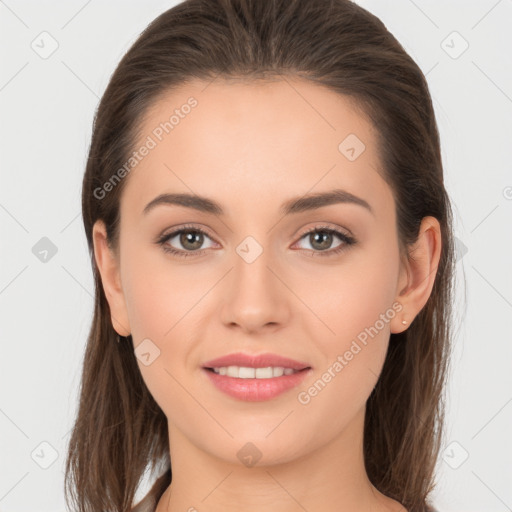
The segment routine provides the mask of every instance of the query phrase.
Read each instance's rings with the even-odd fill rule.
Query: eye
[[[180,257],[186,257],[201,254],[206,250],[204,249],[200,249],[204,242],[205,237],[210,238],[206,231],[194,226],[185,226],[179,229],[164,235],[157,240],[157,243],[162,246],[164,251]],[[183,249],[179,248],[177,249],[169,244],[175,239],[174,243],[180,244]]]
[[[356,243],[356,239],[349,235],[328,226],[316,226],[301,236],[300,240],[305,238],[313,248],[307,251],[313,251],[310,256],[333,256],[340,253]],[[335,237],[341,240],[341,243],[333,249],[328,250],[332,244]]]

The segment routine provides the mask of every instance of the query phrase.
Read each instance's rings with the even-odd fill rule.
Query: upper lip
[[[233,353],[209,361],[203,364],[203,367],[208,368],[214,368],[232,366],[255,368],[272,367],[277,367],[290,368],[296,370],[300,370],[310,368],[308,364],[274,354],[270,353],[266,353],[255,355],[240,353]]]

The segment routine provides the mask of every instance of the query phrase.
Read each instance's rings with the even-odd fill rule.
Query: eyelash
[[[317,232],[324,232],[329,234],[333,234],[339,237],[344,243],[334,249],[323,251],[313,251],[312,257],[317,256],[328,257],[338,255],[349,247],[357,243],[355,238],[327,226],[316,226],[303,233],[298,240],[301,240],[309,234]],[[166,245],[166,242],[182,232],[197,232],[212,238],[207,232],[200,228],[190,225],[186,225],[168,234],[162,235],[156,242],[162,247],[164,251],[178,257],[185,257],[196,256],[204,253],[207,249],[192,251],[188,251],[178,250]],[[312,250],[302,249],[308,251]]]

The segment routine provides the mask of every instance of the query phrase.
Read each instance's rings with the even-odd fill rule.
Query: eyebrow
[[[311,194],[287,200],[281,206],[280,213],[284,216],[322,208],[323,207],[339,203],[354,204],[364,208],[374,215],[374,211],[368,202],[361,198],[341,189],[335,189],[330,191]],[[145,206],[142,214],[146,215],[158,205],[176,205],[194,209],[198,211],[221,216],[225,213],[220,204],[209,198],[193,194],[183,193],[165,193],[156,197]]]

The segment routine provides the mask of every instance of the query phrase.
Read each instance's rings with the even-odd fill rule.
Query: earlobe
[[[391,332],[396,333],[404,331],[426,304],[430,296],[434,284],[441,253],[441,233],[439,221],[433,217],[429,216],[422,219],[417,240],[409,250],[408,259],[401,271],[397,289],[398,293],[396,300],[402,304],[403,309],[391,324]],[[404,319],[407,324],[402,324]]]
[[[118,334],[122,336],[127,336],[131,333],[124,296],[121,284],[119,263],[117,257],[108,245],[107,240],[106,228],[103,221],[97,220],[93,227],[93,240],[95,261],[100,274],[104,292],[110,308],[112,323],[113,327]]]

